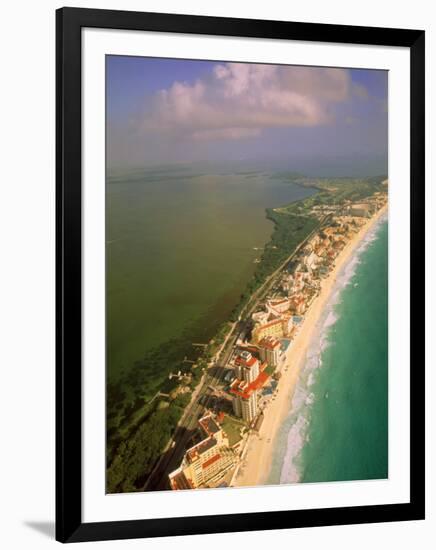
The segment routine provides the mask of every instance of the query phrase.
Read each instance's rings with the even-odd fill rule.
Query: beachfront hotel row
[[[378,192],[362,202],[343,205],[323,207],[315,206],[312,214],[328,221],[312,236],[277,276],[267,295],[257,302],[256,311],[247,319],[245,331],[240,334],[229,355],[222,379],[215,387],[208,386],[214,403],[198,421],[198,428],[192,436],[179,467],[168,475],[171,489],[176,490],[232,486],[239,469],[243,464],[249,438],[260,436],[264,416],[268,410],[268,406],[280,390],[280,381],[283,369],[288,370],[286,358],[292,353],[292,344],[312,303],[320,293],[322,280],[328,277],[334,267],[336,258],[350,240],[373,215],[387,204],[387,193]],[[216,362],[212,360],[210,367],[215,366]]]

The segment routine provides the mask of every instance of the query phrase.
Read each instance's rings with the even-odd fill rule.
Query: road
[[[172,439],[175,445],[168,448],[166,452],[161,458],[157,466],[150,477],[144,488],[147,490],[162,490],[169,489],[168,480],[168,475],[179,466],[182,460],[189,441],[198,427],[198,420],[203,416],[211,401],[211,394],[208,388],[210,386],[216,387],[224,383],[225,369],[217,365],[207,372],[197,397],[184,415],[176,430]]]

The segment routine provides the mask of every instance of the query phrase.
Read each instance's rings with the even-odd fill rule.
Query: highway
[[[215,367],[211,367],[205,376],[204,380],[196,398],[187,410],[181,420],[173,436],[172,441],[176,443],[173,447],[171,444],[160,460],[144,487],[144,490],[162,490],[169,489],[168,479],[168,475],[179,466],[182,460],[189,441],[198,427],[198,420],[202,417],[211,401],[211,396],[209,386],[216,387],[223,384],[225,370],[222,366],[216,365]],[[237,334],[234,338],[236,342]]]

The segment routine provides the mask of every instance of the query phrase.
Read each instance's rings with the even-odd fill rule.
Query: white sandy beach
[[[347,244],[336,259],[334,268],[327,279],[322,280],[320,292],[307,313],[300,329],[292,344],[282,371],[282,376],[278,383],[278,394],[274,401],[272,399],[264,411],[264,420],[259,435],[255,434],[250,435],[244,454],[244,460],[233,482],[233,486],[253,486],[265,484],[270,470],[275,440],[278,430],[289,412],[289,405],[296,386],[301,368],[304,363],[307,350],[315,329],[325,306],[328,301],[340,270],[347,262],[369,230],[386,211],[388,206],[385,206],[370,219],[353,237]]]

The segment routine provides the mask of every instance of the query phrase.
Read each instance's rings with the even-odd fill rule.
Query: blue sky
[[[112,167],[198,162],[266,162],[308,172],[307,167],[316,166],[321,170],[323,164],[335,166],[339,175],[367,172],[371,174],[387,172],[387,71],[285,66],[114,56],[107,56],[107,98],[108,165]]]

